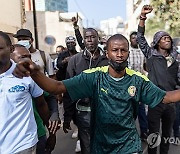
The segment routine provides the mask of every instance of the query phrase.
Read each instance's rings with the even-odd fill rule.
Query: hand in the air
[[[144,5],[141,11],[141,15],[146,16],[146,14],[147,14],[151,13],[153,9],[151,5]]]

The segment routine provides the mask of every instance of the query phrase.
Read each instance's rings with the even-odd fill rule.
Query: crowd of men
[[[144,35],[145,31],[145,22],[147,18],[147,14],[151,13],[153,9],[150,5],[144,5],[141,11],[140,18],[137,32],[132,32],[128,42],[127,38],[120,34],[116,34],[107,39],[103,38],[99,38],[98,32],[93,28],[85,28],[82,36],[79,30],[78,22],[78,18],[73,17],[72,21],[75,32],[75,36],[69,36],[65,38],[66,47],[59,45],[56,49],[58,56],[54,63],[54,67],[50,56],[46,51],[42,51],[33,47],[33,40],[32,33],[27,29],[20,29],[14,36],[17,40],[17,44],[13,44],[7,34],[1,31],[0,32],[0,97],[1,101],[0,114],[1,123],[0,128],[0,154],[49,154],[54,150],[56,143],[56,133],[61,127],[66,134],[71,128],[71,121],[77,126],[76,136],[78,139],[75,151],[84,154],[141,154],[143,151],[141,145],[141,141],[147,142],[148,135],[153,134],[161,134],[162,139],[160,145],[160,154],[168,154],[169,148],[169,144],[165,139],[171,137],[173,131],[173,137],[179,139],[180,111],[179,103],[180,99],[180,92],[179,88],[180,84],[180,42],[174,41],[169,34],[163,31],[159,31],[155,34],[151,45],[148,44]],[[148,144],[148,154],[157,154],[157,147]],[[140,134],[138,134],[135,122],[138,118],[140,129]],[[62,125],[59,116],[59,112],[63,112],[63,118]],[[76,50],[76,41],[79,44],[81,52]],[[63,111],[59,111],[58,104],[63,104]]]

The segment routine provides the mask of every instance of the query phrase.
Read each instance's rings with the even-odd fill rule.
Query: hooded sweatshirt
[[[169,53],[169,55],[168,57],[164,57],[160,52],[158,52],[156,47],[160,39],[164,36],[170,36],[169,34],[163,31],[161,31],[157,32],[154,36],[153,41],[151,44],[151,48],[148,44],[144,36],[145,28],[146,27],[141,27],[139,26],[138,28],[137,39],[141,50],[147,59],[148,78],[156,85],[160,88],[166,91],[176,90],[175,89],[177,84],[178,78],[177,79],[178,69],[178,64],[176,61],[177,53],[174,49],[173,51],[173,45]]]

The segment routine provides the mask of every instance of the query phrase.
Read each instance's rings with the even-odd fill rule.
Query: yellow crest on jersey
[[[135,96],[136,91],[136,87],[135,86],[131,86],[128,88],[128,92],[130,96]]]

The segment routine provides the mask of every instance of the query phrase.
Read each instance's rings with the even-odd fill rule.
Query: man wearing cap
[[[44,60],[43,57],[40,52],[40,50],[36,49],[33,47],[33,43],[34,39],[33,40],[32,33],[27,29],[21,29],[19,30],[18,30],[16,34],[13,36],[18,39],[18,43],[16,44],[20,44],[24,46],[29,50],[31,54],[31,58],[33,62],[34,62],[38,65],[40,66],[41,70],[44,74],[45,71],[47,73],[49,77],[53,77],[55,73],[53,67],[52,61],[50,55],[46,52],[44,52]]]
[[[147,64],[148,76],[151,81],[156,85],[163,90],[167,91],[171,91],[176,89],[178,78],[177,80],[178,68],[178,64],[176,61],[176,56],[177,52],[173,49],[173,43],[172,39],[169,34],[163,31],[160,31],[155,34],[150,48],[144,36],[146,15],[150,13],[153,9],[150,5],[145,5],[142,9],[140,17],[140,21],[139,23],[137,37],[139,45],[141,50],[144,54],[147,59]],[[167,139],[171,136],[172,128],[175,117],[175,104],[163,104],[161,101],[156,107],[148,109],[148,120],[149,132],[150,134],[154,133],[159,134],[160,130],[160,120],[162,123],[162,138],[160,146],[160,154],[168,154],[169,146],[169,141],[168,143],[166,139]],[[150,154],[156,154],[157,152],[157,147],[154,148],[149,145],[148,152]]]
[[[66,71],[68,64],[68,62],[70,58],[71,57],[77,53],[76,48],[76,41],[75,37],[71,36],[67,36],[69,37],[66,37],[65,41],[67,49],[68,50],[65,50],[58,54],[57,62],[57,66],[58,70],[56,74],[56,78],[60,81],[64,80],[66,77]],[[62,99],[63,95],[59,95],[59,99],[60,103],[62,103]],[[67,98],[69,102],[71,102],[70,98]],[[74,132],[77,132],[77,129],[75,129],[76,131]],[[76,134],[75,136],[77,136]],[[75,121],[74,122],[75,124]]]
[[[66,37],[65,41],[67,48],[68,49],[64,51],[60,53],[59,53],[57,61],[57,68],[59,69],[57,73],[58,74],[60,74],[57,77],[58,80],[60,81],[65,79],[66,75],[66,71],[68,63],[69,60],[71,56],[75,55],[77,53],[76,48],[76,40],[73,36],[70,36]]]

